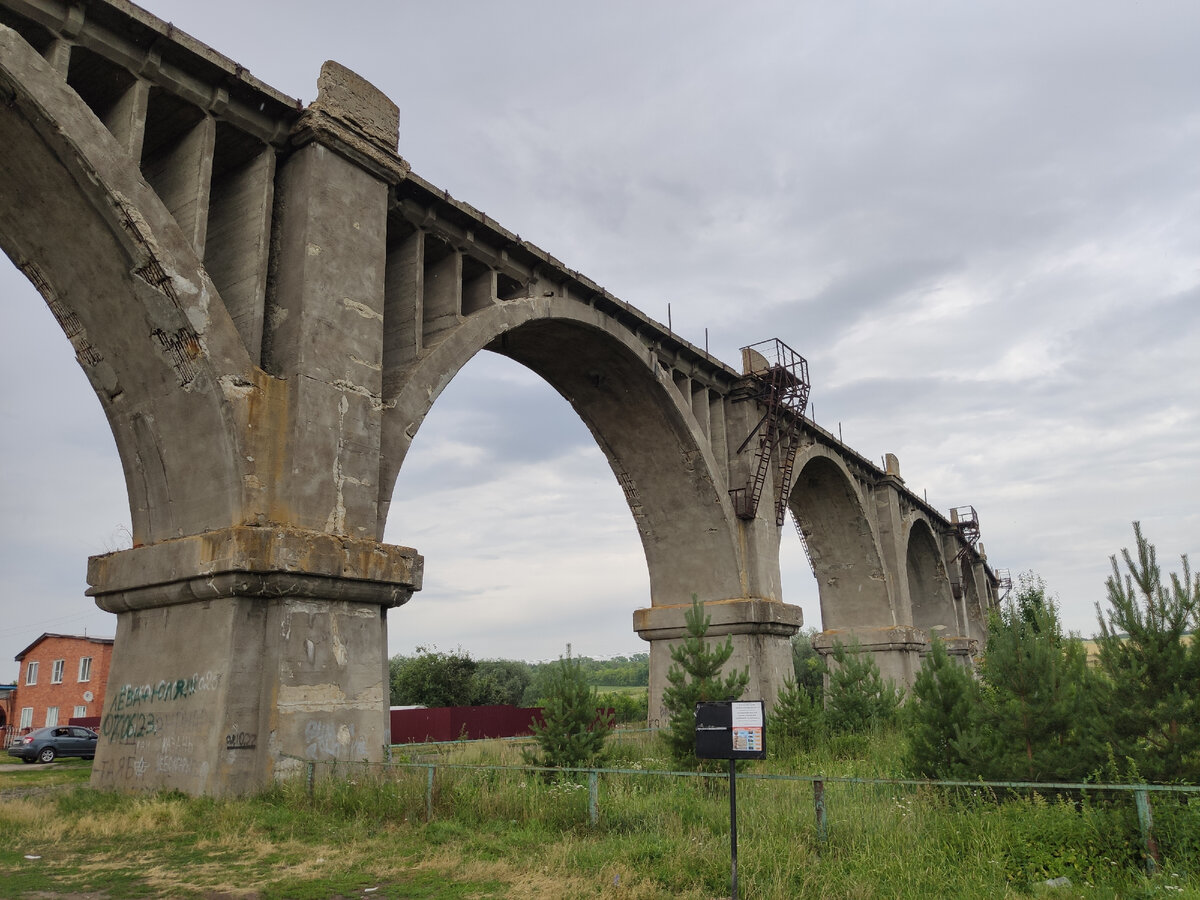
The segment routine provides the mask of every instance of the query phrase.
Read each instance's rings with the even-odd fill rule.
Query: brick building
[[[65,723],[72,719],[99,716],[103,707],[113,647],[113,639],[45,633],[17,655],[16,660],[20,663],[15,696],[11,703],[10,727],[20,731]]]

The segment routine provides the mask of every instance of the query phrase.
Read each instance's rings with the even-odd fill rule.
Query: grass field
[[[729,896],[729,808],[726,781],[637,773],[671,768],[651,734],[626,734],[615,743],[613,767],[632,771],[599,777],[598,824],[589,824],[587,780],[547,779],[539,774],[453,766],[519,764],[520,746],[510,741],[396,749],[397,768],[344,765],[316,780],[311,795],[304,782],[282,784],[260,796],[237,800],[194,799],[175,794],[140,796],[102,794],[84,786],[91,764],[72,760],[41,768],[0,764],[0,896],[50,898],[458,898],[708,898]],[[1047,894],[1057,897],[1200,897],[1200,805],[1157,802],[1154,809],[1167,866],[1152,878],[1144,874],[1135,812],[1126,798],[1110,806],[1101,799],[1062,802],[1051,796],[1015,797],[1000,803],[987,791],[838,783],[825,786],[829,840],[818,840],[811,783],[742,780],[738,782],[740,896],[757,898],[1010,897]],[[883,734],[747,767],[747,773],[775,771],[868,777],[895,774],[901,747],[895,735]],[[427,765],[436,764],[431,820],[426,822]],[[1050,888],[1044,882],[1064,876],[1071,886]]]

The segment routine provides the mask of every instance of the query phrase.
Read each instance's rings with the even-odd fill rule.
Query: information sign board
[[[697,758],[718,759],[766,759],[764,705],[761,701],[722,701],[697,703],[695,707],[696,730],[695,735],[695,750]]]

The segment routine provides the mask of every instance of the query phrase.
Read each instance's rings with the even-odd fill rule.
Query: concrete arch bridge
[[[317,759],[380,759],[386,743],[386,620],[421,587],[423,560],[414,549],[381,543],[392,491],[412,438],[441,390],[474,354],[487,349],[527,366],[551,384],[586,422],[625,492],[645,550],[652,595],[633,623],[652,648],[652,709],[659,704],[670,650],[693,592],[708,606],[715,635],[731,635],[756,695],[772,702],[790,668],[789,638],[801,625],[800,610],[783,602],[777,557],[788,510],[802,530],[820,587],[823,624],[818,646],[855,636],[898,681],[908,682],[933,631],[964,655],[981,637],[998,582],[977,545],[976,519],[948,520],[904,487],[894,460],[881,470],[804,417],[808,378],[804,361],[778,340],[746,349],[740,368],[723,364],[487,217],[420,178],[398,154],[398,108],[372,86],[335,62],[323,65],[317,100],[304,109],[221,55],[124,0],[0,0],[0,245],[45,298],[104,408],[123,464],[135,547],[89,560],[89,594],[118,617],[117,642],[93,780],[96,785],[220,794],[250,790]]]

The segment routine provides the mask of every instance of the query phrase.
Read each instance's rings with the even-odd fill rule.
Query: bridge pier
[[[246,793],[303,768],[308,761],[382,761],[388,740],[387,609],[404,603],[420,585],[421,560],[411,549],[291,529],[237,527],[92,558],[89,563],[89,592],[101,608],[118,614],[117,638],[92,779],[93,787],[147,790],[163,788],[214,795]]]
[[[798,608],[783,604],[778,555],[784,501],[801,528],[818,581],[825,635],[855,635],[897,684],[911,683],[929,632],[982,640],[998,580],[959,528],[905,488],[893,456],[881,470],[805,417],[803,360],[778,341],[775,361],[747,352],[740,373],[413,172],[398,154],[399,109],[373,86],[335,62],[322,66],[317,99],[304,110],[236,64],[129,3],[0,0],[0,246],[37,288],[71,344],[108,418],[125,473],[135,549],[91,559],[88,593],[119,619],[94,785],[225,795],[257,789],[311,761],[379,759],[386,739],[386,614],[420,588],[422,560],[414,551],[381,543],[399,468],[428,411],[448,382],[480,350],[501,353],[540,376],[568,401],[596,438],[624,492],[645,551],[653,605],[634,614],[635,630],[652,645],[651,720],[659,718],[672,646],[683,638],[687,597],[696,589],[712,618],[709,636],[735,644],[730,667],[750,669],[748,696],[772,704],[792,668],[789,640],[803,621]]]
[[[733,653],[725,668],[726,672],[748,668],[750,682],[744,697],[763,700],[768,710],[772,707],[786,679],[794,677],[790,639],[803,624],[802,608],[780,602],[754,598],[736,598],[727,600],[704,601],[704,609],[711,621],[705,638],[723,643],[727,635],[733,644]],[[663,703],[663,695],[668,685],[667,674],[672,665],[671,652],[687,635],[685,615],[692,608],[690,603],[638,609],[634,614],[634,627],[640,637],[650,643],[649,723],[650,727],[666,727],[669,717]]]
[[[908,689],[914,682],[921,665],[921,656],[930,648],[927,633],[912,626],[893,626],[880,628],[858,627],[821,631],[813,637],[813,646],[831,669],[837,666],[832,657],[836,647],[839,643],[849,651],[857,644],[859,652],[871,653],[885,683],[890,680],[899,688]]]

